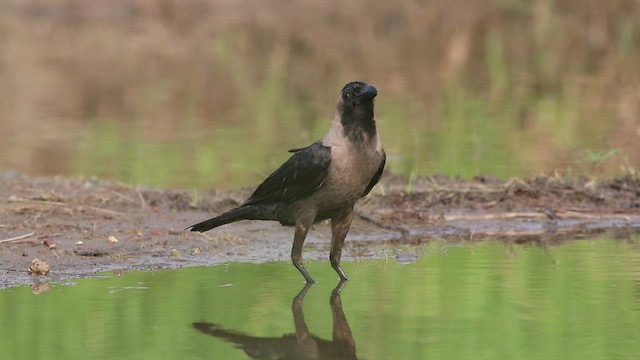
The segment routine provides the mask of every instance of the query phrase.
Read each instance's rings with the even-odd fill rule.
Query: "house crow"
[[[376,88],[363,82],[351,82],[344,86],[338,99],[336,112],[328,133],[320,140],[307,147],[290,150],[294,154],[282,165],[264,180],[247,200],[238,207],[221,215],[188,227],[187,230],[203,232],[222,225],[242,220],[275,220],[286,226],[296,226],[290,258],[309,284],[315,282],[302,264],[302,247],[311,224],[327,219],[331,220],[332,238],[330,254],[331,265],[342,279],[348,279],[340,265],[343,244],[351,224],[354,205],[357,200],[367,195],[379,180],[384,168],[386,157],[379,138],[374,115],[374,99],[377,94]]]

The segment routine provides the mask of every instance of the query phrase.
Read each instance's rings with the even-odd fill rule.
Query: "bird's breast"
[[[366,189],[369,183],[378,170],[383,160],[383,156],[381,148],[374,146],[357,146],[347,144],[343,145],[335,145],[331,147],[331,163],[327,177],[321,189],[326,195],[322,198],[327,200],[325,206],[331,206],[340,204],[351,205],[360,198]]]

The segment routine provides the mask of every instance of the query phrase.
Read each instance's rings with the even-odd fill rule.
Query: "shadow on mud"
[[[332,292],[329,301],[333,318],[332,340],[323,339],[311,334],[306,324],[303,311],[303,300],[306,294],[313,284],[306,284],[294,298],[291,306],[295,325],[295,334],[285,334],[281,337],[256,337],[230,329],[225,329],[213,323],[195,322],[192,325],[195,329],[212,336],[232,343],[252,358],[257,359],[342,359],[357,359],[354,339],[342,308],[340,294],[346,282],[342,280]]]

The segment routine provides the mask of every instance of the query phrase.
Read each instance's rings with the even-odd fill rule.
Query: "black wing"
[[[314,193],[322,184],[326,178],[331,160],[331,151],[329,147],[325,146],[318,142],[301,149],[296,149],[295,154],[262,182],[251,196],[243,205],[262,204],[276,202],[290,202],[307,197]]]
[[[362,196],[362,197],[366,196],[379,181],[383,172],[385,166],[386,160],[386,154],[383,149],[383,159],[381,164],[379,168],[372,178]]]

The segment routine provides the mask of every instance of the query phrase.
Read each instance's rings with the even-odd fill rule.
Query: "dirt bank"
[[[185,227],[237,205],[250,194],[251,189],[226,192],[209,192],[195,198],[190,191],[137,188],[116,182],[96,179],[34,178],[14,173],[0,173],[0,287],[77,277],[91,276],[100,271],[160,268],[240,262],[288,261],[293,230],[270,222],[239,222],[203,234],[181,232]],[[456,242],[489,239],[519,242],[530,241],[553,245],[568,238],[595,236],[600,233],[612,231],[622,235],[640,231],[640,178],[631,176],[603,180],[554,178],[512,179],[504,181],[482,176],[468,181],[436,176],[408,182],[405,178],[386,174],[380,186],[357,206],[357,214],[346,244],[345,259],[381,256],[380,246],[385,246],[385,257],[396,246],[421,244],[432,240]],[[325,260],[331,235],[327,224],[317,224],[311,232],[305,245],[304,258]],[[50,275],[35,278],[26,271],[35,257],[51,264]]]

